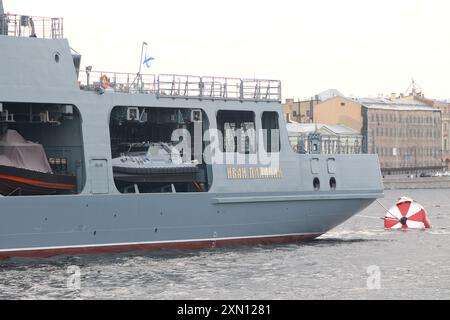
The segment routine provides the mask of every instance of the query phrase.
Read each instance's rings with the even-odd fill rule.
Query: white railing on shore
[[[0,35],[20,37],[33,37],[51,39],[62,39],[64,36],[63,18],[55,18],[31,16],[12,14],[2,14],[0,17]]]
[[[175,75],[163,74],[158,76],[154,75],[140,75],[124,73],[93,71],[87,71],[80,74],[80,88],[84,90],[96,91],[99,90],[110,90],[121,93],[133,93],[154,94],[161,98],[190,98],[220,100],[244,100],[274,102],[281,102],[281,82],[277,80],[243,79],[220,77],[180,75]]]

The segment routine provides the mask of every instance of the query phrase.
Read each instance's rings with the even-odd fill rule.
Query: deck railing
[[[63,18],[54,18],[31,16],[11,14],[2,14],[0,17],[0,35],[20,37],[34,37],[50,39],[62,39],[64,35]]]
[[[140,75],[139,77],[135,74],[98,71],[94,71],[80,72],[79,80],[80,88],[83,90],[91,91],[104,90],[112,90],[119,93],[134,93],[157,94],[157,78],[153,75]]]
[[[122,73],[95,71],[87,71],[84,73],[80,74],[80,88],[84,90],[98,91],[99,90],[110,90],[121,93],[131,93],[154,94],[161,98],[189,98],[219,100],[238,100],[242,101],[247,100],[269,102],[281,102],[281,82],[277,80],[243,79],[220,77],[181,75],[176,75],[162,74],[158,76],[154,75],[141,75]]]

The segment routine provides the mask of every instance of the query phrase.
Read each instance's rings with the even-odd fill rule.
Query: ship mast
[[[0,1],[0,35],[7,35],[6,28],[6,17],[4,15],[3,1],[1,0]]]

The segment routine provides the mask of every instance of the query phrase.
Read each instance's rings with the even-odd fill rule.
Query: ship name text
[[[246,180],[269,179],[279,179],[283,178],[283,173],[281,168],[265,167],[254,167],[250,168],[240,167],[235,167],[231,168],[227,168],[227,178],[230,180]]]

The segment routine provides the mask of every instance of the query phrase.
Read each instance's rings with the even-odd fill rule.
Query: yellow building
[[[284,114],[289,116],[290,119],[296,122],[301,123],[310,123],[317,122],[313,119],[315,106],[322,102],[330,99],[336,97],[343,97],[342,93],[335,89],[329,89],[318,94],[311,98],[312,99],[304,100],[294,101],[294,99],[287,99],[285,103],[282,106]]]
[[[360,133],[363,131],[364,117],[363,119],[362,105],[356,101],[343,97],[335,97],[318,104],[314,109],[314,122],[333,125],[342,125],[355,130]]]
[[[315,104],[316,105],[320,102],[314,99],[296,102],[292,99],[287,99],[285,104],[282,105],[283,111],[285,115],[289,115],[289,118],[296,122],[301,123],[312,123],[312,117]]]

